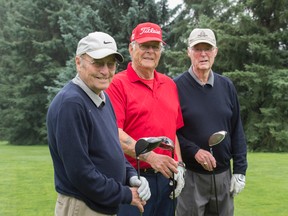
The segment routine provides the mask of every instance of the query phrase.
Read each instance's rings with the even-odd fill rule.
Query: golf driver
[[[172,153],[172,157],[174,160],[174,152],[175,146],[173,141],[167,137],[163,136],[164,137],[159,137],[162,139],[160,144],[159,147],[163,149],[168,150]],[[175,184],[176,186],[175,181],[174,173],[173,171],[172,178],[172,185],[173,189],[172,193],[173,199],[173,210],[175,216]]]
[[[162,140],[160,138],[154,137],[149,137],[147,138],[142,138],[137,141],[135,145],[135,151],[137,163],[138,177],[140,180],[140,165],[139,156],[148,152],[151,151],[157,147],[158,147]]]
[[[222,142],[224,139],[227,133],[226,131],[218,131],[210,136],[208,142],[210,148],[210,152],[212,155],[213,157],[213,146],[214,146]],[[212,172],[213,176],[214,190],[215,194],[216,204],[217,215],[219,216],[219,211],[218,200],[216,184],[215,173],[213,168]]]

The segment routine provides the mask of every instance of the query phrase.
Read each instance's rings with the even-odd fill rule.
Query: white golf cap
[[[215,47],[216,47],[216,39],[214,33],[211,29],[199,28],[195,28],[190,34],[188,41],[188,46],[191,47],[192,47],[199,43],[207,43]]]
[[[87,35],[87,36],[83,38],[79,41],[76,53],[77,56],[79,56],[86,53],[88,55],[95,59],[101,59],[113,54],[114,54],[118,62],[123,62],[124,60],[123,56],[121,54],[117,52],[117,46],[115,40],[109,35],[105,33],[101,32],[94,32]]]

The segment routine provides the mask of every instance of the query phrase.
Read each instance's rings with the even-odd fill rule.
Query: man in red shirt
[[[176,85],[171,78],[156,71],[157,66],[163,50],[162,29],[157,25],[150,22],[138,24],[132,33],[129,46],[129,51],[132,61],[128,64],[127,69],[115,75],[110,86],[106,91],[111,99],[116,114],[120,140],[121,145],[129,162],[136,168],[135,151],[135,144],[138,139],[144,137],[150,137],[165,136],[171,139],[175,144],[175,159],[171,157],[171,151],[157,148],[153,151],[140,156],[141,163],[140,164],[141,174],[148,180],[151,191],[151,197],[144,209],[144,215],[167,216],[174,215],[173,208],[172,186],[169,184],[174,172],[177,185],[175,192],[175,198],[179,195],[184,185],[184,178],[185,168],[182,159],[178,141],[175,131],[183,126],[183,122]],[[127,205],[121,205],[118,216],[139,215],[138,209]]]

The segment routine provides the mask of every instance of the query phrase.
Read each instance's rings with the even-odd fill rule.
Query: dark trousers
[[[149,199],[144,207],[144,211],[143,216],[173,216],[173,203],[172,199],[169,198],[170,193],[172,192],[172,188],[169,184],[170,180],[166,178],[160,173],[141,173],[141,176],[145,177],[148,181],[151,192],[151,198]],[[119,213],[118,211],[117,216],[135,216],[140,215],[140,213],[137,207],[129,205],[121,205],[120,208]],[[175,203],[175,208],[176,206],[176,201]]]

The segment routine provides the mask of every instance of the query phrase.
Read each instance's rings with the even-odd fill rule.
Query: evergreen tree
[[[239,95],[244,126],[248,141],[249,149],[255,151],[288,151],[287,112],[285,106],[287,107],[287,49],[287,21],[288,19],[287,0],[273,1],[275,0],[260,1],[256,0],[242,1],[209,1],[187,0],[185,9],[180,16],[187,20],[186,26],[188,30],[185,34],[187,39],[191,30],[196,27],[209,28],[213,29],[216,34],[219,50],[212,70],[230,77],[235,83]],[[172,61],[171,68],[180,68],[183,66]],[[175,76],[183,71],[179,70],[172,74]],[[178,49],[175,50],[170,53],[177,55]],[[175,22],[176,28],[180,29],[178,22]]]
[[[239,89],[241,98],[242,110],[249,147],[251,151],[288,151],[288,115],[287,111],[288,99],[286,95],[288,83],[287,56],[288,58],[287,41],[288,29],[287,23],[288,19],[287,0],[273,1],[244,1],[246,9],[249,13],[240,17],[239,24],[239,35],[243,42],[241,47],[243,51],[241,57],[245,56],[243,63],[244,71],[225,73],[233,79]]]
[[[0,92],[0,138],[15,144],[35,144],[46,143],[46,135],[45,118],[49,102],[59,90],[64,85],[76,74],[74,59],[78,40],[93,31],[104,31],[113,36],[117,42],[118,50],[124,54],[125,63],[121,64],[118,70],[124,69],[130,60],[128,49],[129,40],[132,29],[139,23],[149,21],[159,24],[163,30],[163,39],[167,44],[163,53],[157,70],[173,77],[189,68],[190,60],[187,55],[187,38],[194,27],[212,28],[216,34],[219,51],[213,68],[215,72],[226,75],[232,79],[238,91],[244,126],[250,151],[288,151],[287,79],[288,53],[288,17],[287,0],[209,0],[205,1],[197,0],[184,0],[184,6],[178,6],[170,11],[166,0],[153,1],[149,0],[109,0],[105,1],[95,0],[53,0],[49,1],[39,0],[0,0]]]
[[[0,64],[1,72],[1,88],[0,107],[1,111],[0,116],[2,120],[0,129],[1,133],[1,139],[5,139],[14,144],[26,145],[46,143],[46,132],[45,119],[48,103],[54,96],[61,87],[76,74],[74,63],[75,52],[78,40],[91,32],[102,31],[112,35],[116,39],[119,50],[125,54],[126,64],[129,60],[128,49],[129,39],[132,29],[140,22],[148,21],[155,22],[161,25],[165,23],[169,17],[167,10],[167,0],[163,0],[157,3],[149,0],[137,1],[110,0],[106,1],[97,0],[93,1],[87,0],[82,1],[74,0],[46,1],[42,0],[10,1],[5,2],[1,0],[0,4],[5,13],[1,14],[1,18],[0,47],[2,56]],[[128,14],[131,19],[126,19]],[[126,68],[125,63],[121,67]],[[158,23],[159,19],[163,23]]]
[[[133,0],[129,1],[113,0],[107,1],[94,1],[95,4],[91,4],[85,7],[84,5],[80,8],[67,11],[63,14],[60,20],[61,31],[66,45],[70,51],[67,67],[60,69],[58,76],[53,85],[45,87],[49,90],[49,99],[50,101],[53,97],[63,85],[75,75],[74,59],[77,41],[89,33],[95,31],[103,31],[113,36],[117,43],[118,51],[124,55],[124,62],[116,69],[119,71],[125,69],[130,59],[128,48],[131,33],[138,23],[145,22],[153,22],[159,24],[160,26],[164,26],[170,16],[166,15],[170,13],[167,4],[167,0],[162,0],[156,4],[155,1],[147,0],[139,1]],[[160,19],[163,23],[159,23]],[[76,34],[78,32],[82,35]],[[73,41],[73,43],[67,41]]]
[[[65,7],[64,1],[45,1],[41,0],[33,1],[27,0],[25,1],[16,1],[7,6],[6,21],[1,34],[3,36],[0,42],[1,52],[4,50],[2,54],[1,67],[1,91],[4,107],[1,111],[2,122],[1,125],[1,133],[3,133],[10,143],[17,144],[42,144],[46,138],[45,121],[47,99],[47,93],[43,86],[50,85],[57,68],[64,66],[67,52],[63,45],[56,17]]]

